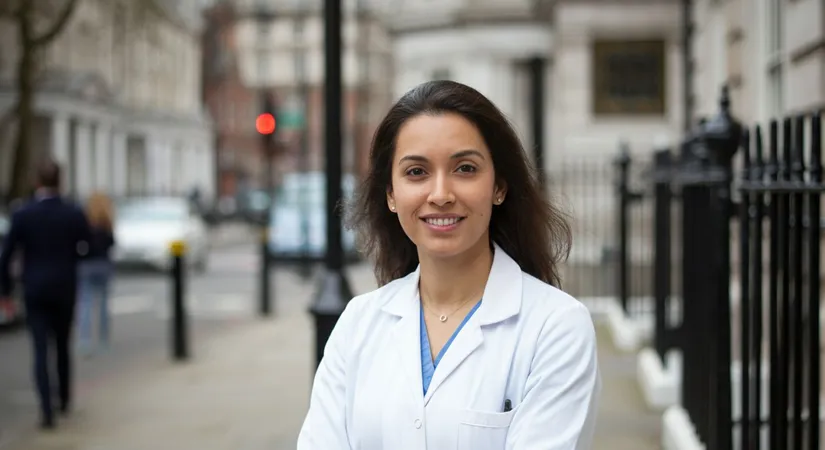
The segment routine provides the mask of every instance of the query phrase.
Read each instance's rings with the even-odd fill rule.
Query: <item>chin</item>
[[[436,258],[450,258],[458,256],[468,251],[472,246],[464,243],[448,240],[443,240],[434,242],[431,240],[427,240],[429,241],[418,245],[419,252],[423,255]]]

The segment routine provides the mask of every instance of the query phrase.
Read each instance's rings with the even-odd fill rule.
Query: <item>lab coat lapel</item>
[[[483,343],[484,337],[481,327],[499,322],[518,314],[521,305],[522,287],[521,269],[516,262],[497,245],[495,245],[494,259],[479,309],[467,322],[446,351],[434,373],[424,401],[426,405],[442,383],[458,368],[458,366]]]
[[[468,321],[452,342],[450,346],[443,355],[439,364],[434,373],[424,400],[425,406],[443,382],[457,369],[460,364],[480,346],[483,341],[483,335],[478,321],[474,315]]]
[[[420,304],[418,300],[418,291],[419,269],[401,280],[401,285],[397,291],[390,293],[391,297],[383,307],[382,311],[401,318],[392,329],[391,342],[397,346],[397,360],[400,366],[399,368],[404,377],[401,389],[408,390],[414,404],[423,405],[423,385],[421,365],[420,326]]]

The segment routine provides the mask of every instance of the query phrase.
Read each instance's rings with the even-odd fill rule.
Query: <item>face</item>
[[[493,206],[505,199],[505,187],[497,185],[491,154],[479,132],[473,124],[458,114],[449,113],[435,116],[422,115],[411,118],[399,129],[392,169],[392,183],[387,195],[388,207],[396,214],[405,233],[417,247],[420,257],[450,258],[489,245],[489,225]]]

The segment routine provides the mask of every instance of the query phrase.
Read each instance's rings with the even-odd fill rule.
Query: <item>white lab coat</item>
[[[574,298],[522,272],[514,260],[496,245],[493,265],[483,296],[482,304],[450,345],[436,369],[426,395],[423,394],[420,343],[419,270],[374,291],[354,298],[341,316],[326,345],[324,357],[316,373],[309,408],[297,444],[298,450],[501,450],[505,449],[578,450],[591,448],[601,383],[598,371],[596,337],[589,311]],[[511,399],[513,410],[503,413],[504,399]]]

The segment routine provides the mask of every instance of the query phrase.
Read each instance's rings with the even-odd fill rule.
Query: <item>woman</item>
[[[570,246],[570,229],[560,211],[545,200],[517,136],[499,110],[477,91],[452,81],[426,82],[407,93],[393,106],[375,133],[370,156],[370,170],[353,209],[352,223],[359,228],[366,251],[373,259],[380,288],[350,301],[330,337],[315,376],[309,409],[298,439],[298,450],[498,449],[590,449],[600,386],[594,327],[586,307],[559,289],[559,266]]]
[[[114,246],[113,227],[113,209],[111,201],[105,194],[96,193],[91,195],[87,203],[86,210],[87,217],[91,227],[91,238],[87,255],[79,266],[78,319],[78,345],[81,353],[88,356],[96,350],[107,347],[109,342],[109,287],[112,270],[112,265],[110,257],[110,249]],[[96,341],[92,338],[92,315],[96,308],[98,315],[98,337]]]

